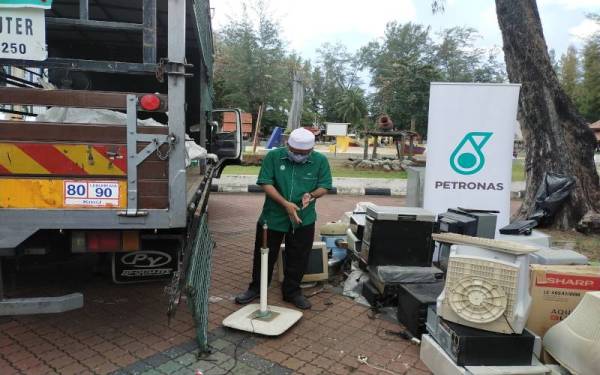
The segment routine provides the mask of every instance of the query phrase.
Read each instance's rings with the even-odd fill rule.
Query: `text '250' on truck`
[[[210,4],[208,0],[95,0],[62,0],[53,2],[45,12],[45,27],[48,56],[44,61],[27,60],[17,55],[0,55],[1,73],[0,102],[5,119],[0,122],[0,263],[39,257],[39,261],[73,256],[78,253],[108,253],[112,262],[112,276],[115,282],[145,281],[171,276],[181,263],[181,250],[189,246],[190,233],[198,228],[197,218],[204,214],[213,176],[218,176],[225,165],[240,162],[242,154],[241,111],[237,110],[212,110],[212,76],[213,54]],[[82,296],[78,294],[46,299],[44,304],[5,299],[0,266],[0,315],[56,311],[82,306]],[[235,119],[236,127],[222,128],[224,116]],[[2,8],[4,15],[16,10]]]

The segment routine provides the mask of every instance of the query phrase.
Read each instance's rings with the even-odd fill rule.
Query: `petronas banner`
[[[498,211],[497,227],[501,228],[509,224],[513,142],[516,123],[520,85],[510,84],[440,83],[431,83],[430,95],[424,199],[424,207],[436,214],[446,212],[448,208],[463,207],[477,209]]]
[[[51,9],[52,0],[0,0],[0,8],[23,8],[25,7],[32,8]]]

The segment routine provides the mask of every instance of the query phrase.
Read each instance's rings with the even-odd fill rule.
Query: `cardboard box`
[[[542,337],[548,329],[568,316],[576,307],[586,292],[600,290],[600,266],[567,266],[545,265],[531,265],[530,290],[532,301],[530,312],[526,327],[531,331]]]

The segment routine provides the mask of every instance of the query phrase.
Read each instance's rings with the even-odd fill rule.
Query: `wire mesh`
[[[185,241],[179,260],[179,270],[175,272],[169,285],[164,289],[169,298],[168,313],[169,321],[175,316],[183,294],[187,295],[187,303],[191,310],[197,329],[197,339],[201,352],[208,352],[207,334],[208,326],[208,310],[212,255],[215,244],[208,229],[207,207],[213,171],[213,165],[208,165],[204,178],[193,199],[195,204],[189,207],[188,221]]]
[[[196,336],[201,353],[209,351],[208,340],[208,317],[209,295],[211,272],[212,255],[215,244],[208,229],[207,216],[204,212],[200,218],[189,261],[185,283],[183,290],[187,296],[187,301],[196,324]]]

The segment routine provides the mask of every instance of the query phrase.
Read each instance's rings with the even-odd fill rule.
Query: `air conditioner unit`
[[[435,234],[434,239],[441,243],[452,244],[445,287],[437,302],[437,309],[440,316],[448,321],[483,330],[507,334],[522,333],[527,320],[531,301],[528,289],[529,285],[529,259],[528,254],[539,249],[528,245],[452,234]]]

